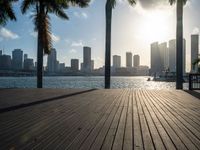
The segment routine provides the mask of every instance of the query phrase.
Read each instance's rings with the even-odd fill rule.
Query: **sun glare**
[[[143,39],[149,42],[159,41],[163,41],[164,40],[169,36],[170,28],[170,23],[167,16],[164,16],[163,13],[159,12],[156,12],[152,13],[147,14],[149,15],[144,16],[144,18],[140,23],[140,25],[137,32],[139,33],[137,34],[143,38],[141,39]]]

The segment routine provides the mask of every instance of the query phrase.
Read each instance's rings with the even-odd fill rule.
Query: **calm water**
[[[44,87],[47,88],[104,88],[104,77],[44,77]],[[114,88],[126,88],[147,89],[170,89],[175,88],[175,83],[171,82],[161,82],[147,81],[148,77],[112,77],[111,82],[111,87]],[[0,77],[0,88],[35,88],[36,86],[36,77]],[[187,88],[189,84],[184,84],[184,87]]]

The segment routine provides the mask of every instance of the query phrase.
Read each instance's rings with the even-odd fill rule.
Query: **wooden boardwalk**
[[[0,150],[28,150],[32,149],[45,150],[61,150],[65,149],[74,150],[78,149],[85,150],[100,150],[98,149],[108,150],[112,149],[115,150],[142,149],[149,150],[147,149],[173,150],[177,149],[182,150],[193,150],[200,149],[200,100],[183,91],[157,90],[140,90],[126,89],[104,90],[71,90],[70,92],[67,90],[57,90],[57,94],[43,90],[39,90],[41,95],[46,92],[47,96],[42,99],[35,90],[18,90],[14,93],[12,89],[10,90],[0,90],[0,104],[6,104],[0,107],[1,111],[0,114]],[[6,98],[7,103],[3,102],[3,97],[6,96],[6,92],[9,93]],[[15,105],[20,107],[11,106],[13,100]],[[19,105],[25,102],[25,98],[27,101],[25,105]],[[34,101],[39,101],[39,103],[34,103]]]

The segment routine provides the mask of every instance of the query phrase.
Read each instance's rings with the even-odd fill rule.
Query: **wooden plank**
[[[75,112],[78,116],[74,118],[75,120],[73,121],[76,121],[74,125],[73,126],[73,122],[68,121],[66,123],[62,121],[62,124],[58,127],[59,130],[56,130],[53,136],[50,132],[52,131],[47,132],[48,137],[45,137],[45,140],[41,141],[43,142],[38,144],[35,148],[39,147],[41,149],[47,149],[51,148],[55,149],[60,146],[65,147],[74,139],[77,134],[81,132],[84,127],[84,125],[90,124],[91,123],[97,119],[98,119],[99,115],[98,113],[94,113],[90,114],[92,112],[96,110],[96,106],[101,107],[99,110],[102,111],[100,110],[104,111],[106,109],[105,104],[106,106],[106,102],[104,100],[102,104],[100,105],[97,104],[100,103],[100,98],[96,98],[97,95],[95,94],[96,95],[95,97],[91,96],[90,98],[94,100],[93,101],[92,103],[87,103],[89,104],[76,111]],[[107,108],[110,104],[110,102],[107,102]],[[88,120],[88,118],[92,118],[94,120]],[[65,126],[65,125],[67,125],[67,129]],[[105,98],[103,97],[105,96],[101,97],[101,98]],[[86,97],[87,99],[89,98],[87,97]],[[61,125],[62,125],[64,126],[62,127]],[[83,98],[82,100],[84,100]],[[89,114],[91,115],[88,115]],[[60,133],[62,134],[59,134]]]
[[[119,124],[118,124],[115,136],[113,143],[112,149],[115,150],[120,150],[124,147],[123,146],[125,131],[126,121],[127,117],[128,109],[129,91],[128,92],[123,99],[124,103],[124,105],[122,107],[122,113],[120,117]]]
[[[151,107],[154,113],[159,120],[162,125],[165,129],[165,130],[174,144],[175,144],[176,149],[182,150],[186,150],[187,149],[185,145],[180,139],[180,138],[176,133],[176,131],[175,133],[173,128],[171,128],[171,127],[165,118],[162,116],[157,108],[155,103],[153,103],[153,98],[155,98],[151,96],[153,95],[149,95],[149,91],[146,93],[149,98],[147,99],[146,100]]]
[[[125,132],[123,146],[123,150],[132,150],[133,148],[133,104],[132,100],[133,98],[132,91],[130,91],[129,94],[128,101],[129,99],[128,104],[128,109],[125,127]]]
[[[84,130],[81,134],[77,136],[75,140],[73,141],[72,142],[67,148],[68,149],[73,149],[90,148],[96,138],[98,134],[108,117],[112,111],[112,110],[116,110],[112,108],[114,108],[119,107],[121,99],[119,97],[120,95],[116,97],[116,99],[111,98],[111,99],[114,103],[105,111],[101,119],[95,124],[94,124],[92,128],[89,129],[91,130]]]
[[[147,101],[148,98],[149,100],[149,98],[145,93],[147,92],[143,91],[144,99],[143,98],[142,103],[146,106],[147,110],[149,113],[155,125],[162,140],[164,144],[166,149],[171,150],[175,150],[176,148],[173,142],[165,129],[159,119],[156,115],[151,107]]]
[[[134,132],[133,130],[134,136],[133,134],[134,140],[133,139],[134,143],[134,149],[139,150],[144,149],[144,144],[142,136],[141,122],[140,122],[138,109],[136,101],[137,98],[136,93],[138,91],[133,91],[133,101],[132,99],[133,103],[133,126]]]
[[[112,149],[113,143],[117,130],[118,125],[120,120],[120,117],[122,113],[123,107],[125,101],[123,100],[125,95],[126,93],[127,95],[127,91],[125,91],[125,93],[120,97],[121,101],[121,102],[118,107],[112,122],[108,130],[105,139],[104,137],[104,142],[102,144],[101,149]]]
[[[169,102],[168,105],[165,102],[164,104],[165,98],[164,100],[163,98],[161,102],[161,97],[160,99],[156,94],[156,99],[158,104],[160,108],[160,111],[162,108],[163,112],[166,112],[166,114],[165,116],[169,117],[174,125],[173,124],[173,128],[175,124],[178,128],[178,131],[183,133],[186,136],[181,136],[182,139],[183,137],[184,144],[185,142],[189,149],[198,149],[198,147],[200,144],[200,138],[199,140],[200,135],[198,131],[194,128],[181,117],[179,116],[178,111],[171,110],[171,108],[165,106],[169,106]]]
[[[148,130],[149,129],[153,144],[156,150],[157,149],[166,149],[166,148],[161,137],[159,132],[158,131],[158,130],[155,125],[155,123],[150,115],[148,110],[147,109],[146,105],[144,104],[145,98],[143,95],[142,91],[138,91],[139,95],[139,105],[141,106],[142,110],[143,113],[148,126]]]
[[[143,112],[142,111],[142,106],[140,104],[139,92],[137,92],[136,95],[136,103],[138,111],[139,117],[139,121],[141,125],[142,136],[144,145],[144,149],[155,149],[153,141],[151,135],[149,128],[149,127],[146,120]]]

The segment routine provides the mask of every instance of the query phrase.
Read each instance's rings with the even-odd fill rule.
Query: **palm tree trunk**
[[[43,86],[43,48],[42,43],[41,32],[42,32],[40,28],[38,31],[38,41],[37,56],[37,88],[42,88]]]
[[[176,42],[176,71],[177,75],[176,76],[176,89],[183,89],[183,1],[181,0],[177,0],[177,25]]]
[[[111,30],[112,14],[112,7],[109,0],[107,0],[106,7],[106,42],[105,49],[106,47],[105,56],[105,89],[110,89],[110,84],[111,68]]]
[[[44,8],[43,4],[40,3],[39,10],[39,20],[38,24],[39,22],[38,29],[38,42],[37,57],[37,88],[43,88],[43,37],[42,39],[43,33],[43,23],[45,14],[44,12]]]

